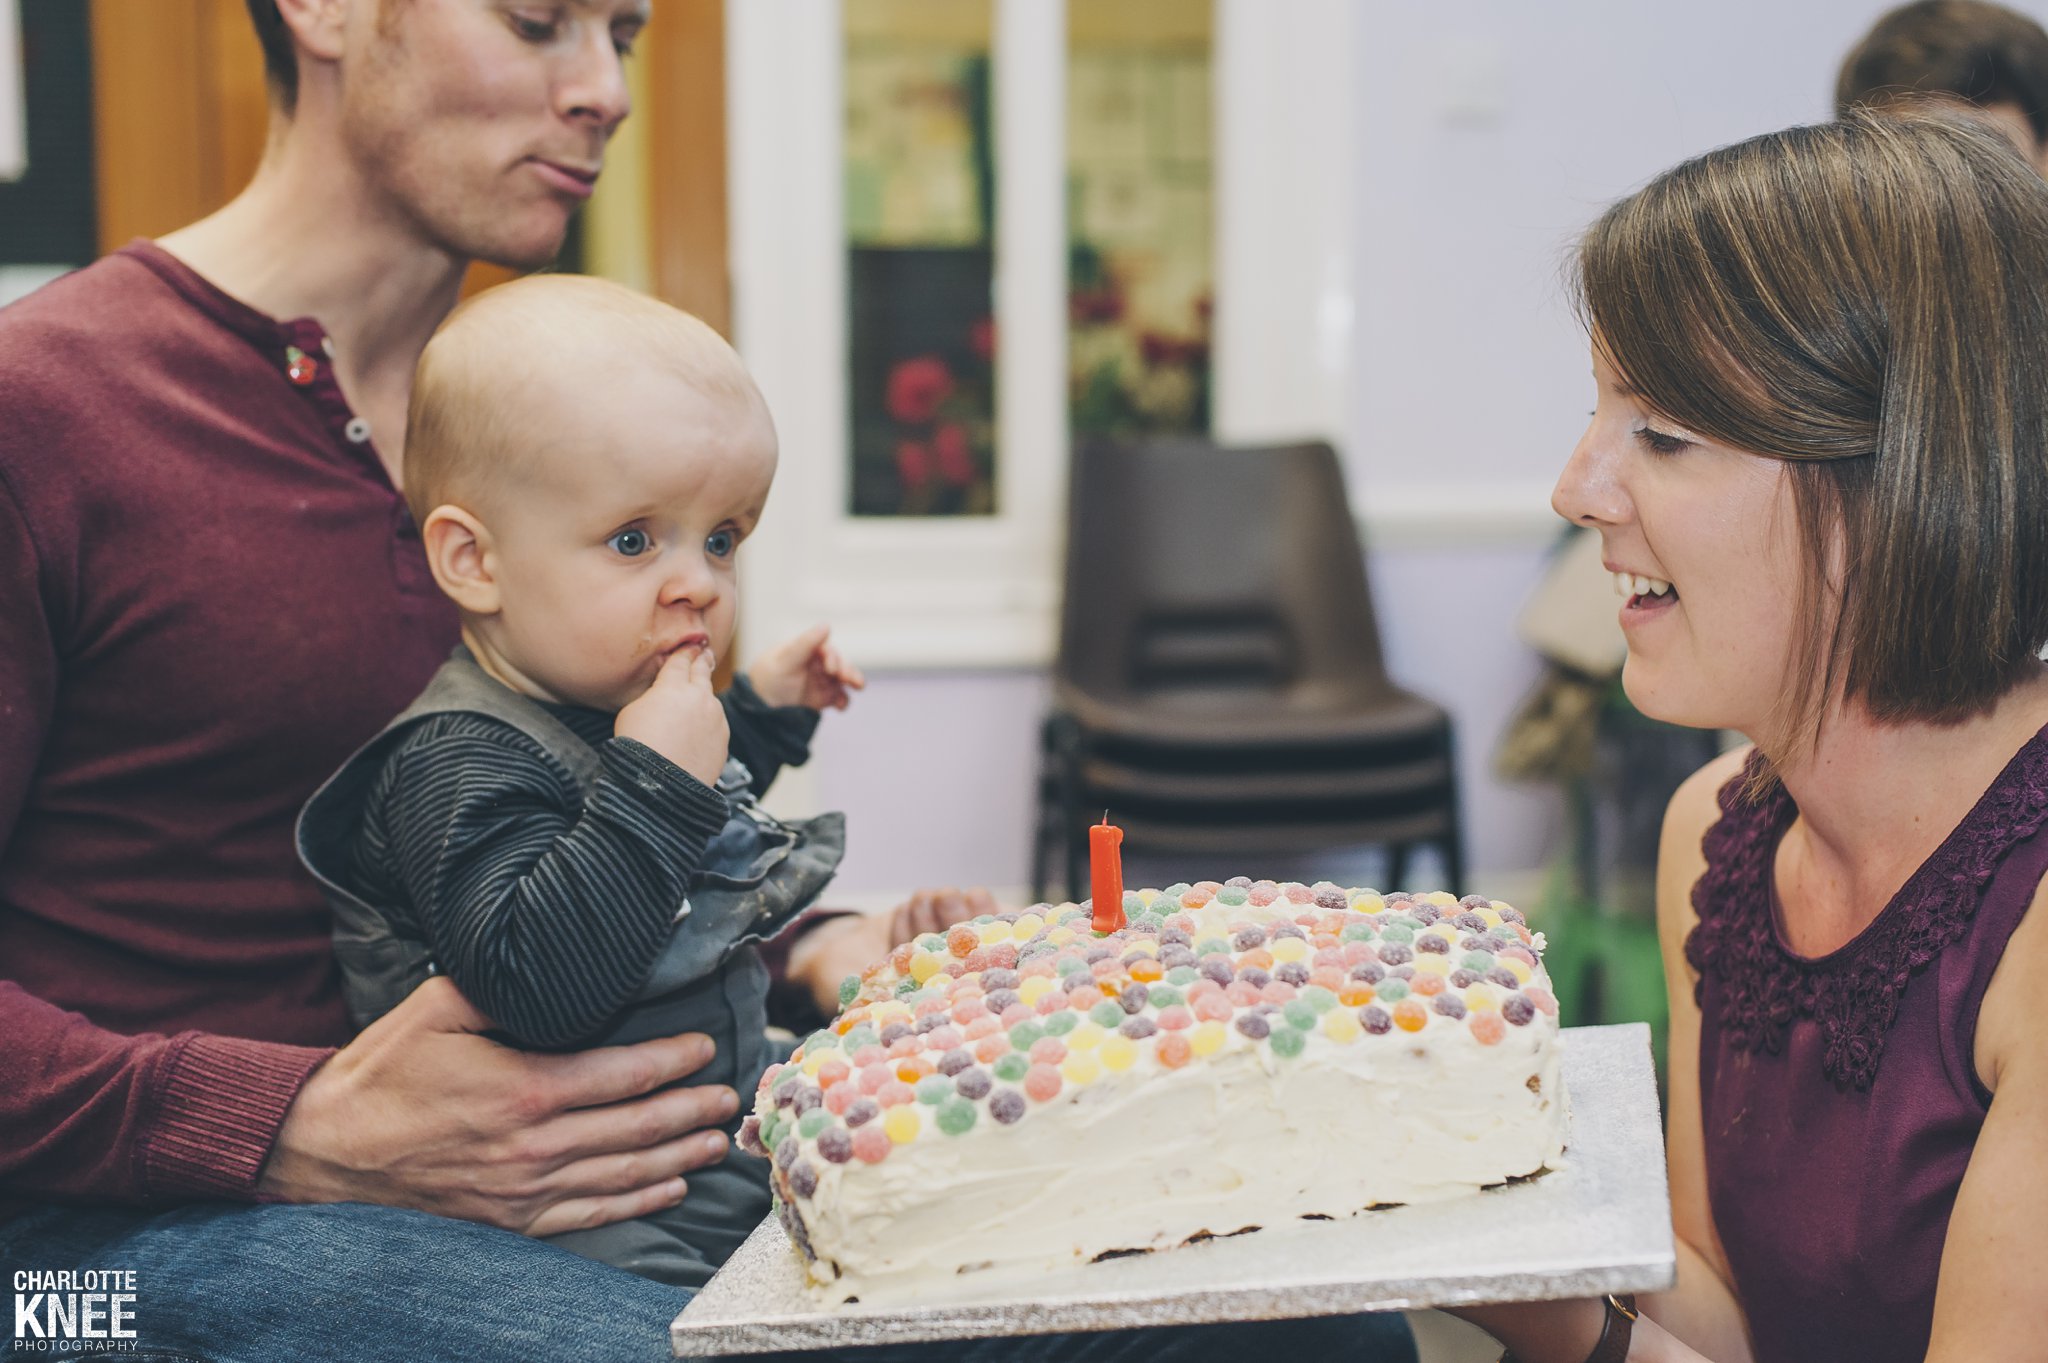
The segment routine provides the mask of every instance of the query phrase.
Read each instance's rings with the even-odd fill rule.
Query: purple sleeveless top
[[[1776,848],[1797,811],[1781,787],[1754,803],[1743,800],[1741,776],[1720,791],[1721,817],[1702,841],[1708,867],[1692,893],[1699,920],[1684,949],[1700,978],[1700,1085],[1710,1206],[1751,1327],[1757,1363],[1921,1363],[1929,1340],[1938,1268],[1951,1209],[1991,1098],[1974,1072],[1973,1041],[1981,999],[2048,866],[2048,729],[2022,748],[1962,821],[1860,935],[1825,958],[1801,958],[1783,941],[1773,875]]]

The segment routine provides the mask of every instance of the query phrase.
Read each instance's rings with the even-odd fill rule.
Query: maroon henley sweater
[[[308,1074],[349,1035],[321,897],[293,856],[292,820],[319,782],[418,693],[458,637],[455,612],[433,585],[406,508],[333,379],[317,322],[272,320],[229,298],[154,245],[141,241],[0,311],[0,1219],[41,1198],[144,1205],[250,1195],[287,1108]]]

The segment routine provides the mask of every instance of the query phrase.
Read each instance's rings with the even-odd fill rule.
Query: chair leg
[[[1064,852],[1064,893],[1068,901],[1076,901],[1082,878],[1082,846],[1086,836],[1079,807],[1082,738],[1074,721],[1057,715],[1047,723],[1047,741],[1054,754],[1057,772],[1057,839]]]
[[[1403,890],[1410,846],[1406,843],[1396,843],[1389,846],[1387,880],[1385,890],[1389,892]]]
[[[1450,775],[1447,797],[1449,808],[1448,832],[1443,843],[1448,893],[1461,897],[1467,892],[1465,881],[1465,854],[1459,781],[1457,775],[1455,740],[1454,732],[1446,731],[1444,749]]]

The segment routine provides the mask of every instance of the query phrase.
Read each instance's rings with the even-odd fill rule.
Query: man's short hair
[[[297,93],[297,60],[292,36],[280,13],[276,0],[245,0],[263,54],[267,81],[284,109],[288,111],[294,107]]]
[[[1984,0],[1917,0],[1886,13],[1846,58],[1836,85],[1837,116],[1859,105],[1876,105],[1918,95],[1951,95],[1982,107],[2013,104],[2023,112],[2038,144],[2048,144],[2048,33],[2031,18]]]

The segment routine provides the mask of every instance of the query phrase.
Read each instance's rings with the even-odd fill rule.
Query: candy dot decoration
[[[897,1213],[858,1213],[880,1178],[912,1207],[974,1171],[976,1205],[1021,1197],[1034,1214],[1012,1222],[1032,1242],[1040,1211],[1013,1182],[1051,1161],[1080,1160],[1115,1187],[1125,1142],[1102,1145],[1100,1131],[1130,1132],[1133,1160],[1208,1158],[1176,1143],[1193,1138],[1184,1115],[1219,1101],[1200,1092],[1232,1075],[1220,1111],[1226,1125],[1274,1121],[1291,1103],[1353,1069],[1369,1085],[1423,1055],[1433,1076],[1486,1062],[1521,1076],[1479,1087],[1527,1104],[1520,1120],[1537,1140],[1557,1121],[1556,1002],[1542,965],[1544,938],[1504,904],[1230,876],[1142,891],[1102,886],[1089,902],[986,915],[903,944],[840,988],[841,1014],[764,1075],[738,1141],[744,1151],[768,1153],[778,1195],[822,1291],[873,1299],[866,1275],[889,1256],[859,1248],[860,1227],[887,1227]],[[1121,1203],[1098,1193],[1077,1204],[1043,1209],[1065,1243],[1099,1235],[1101,1252],[1170,1245],[1169,1224],[1181,1199]],[[1309,1157],[1341,1182],[1375,1168],[1370,1145],[1380,1128],[1430,1110],[1425,1100],[1351,1133],[1343,1150],[1317,1153],[1259,1142],[1238,1195],[1250,1197],[1264,1171]],[[1324,1177],[1276,1196],[1338,1199],[1329,1206],[1244,1206],[1244,1224],[1269,1224],[1295,1214],[1347,1215],[1393,1194],[1333,1193]],[[1009,1236],[975,1251],[999,1263],[1021,1250]],[[1310,1140],[1306,1127],[1275,1136],[1285,1142]],[[1096,916],[1097,904],[1114,911],[1115,926]]]

